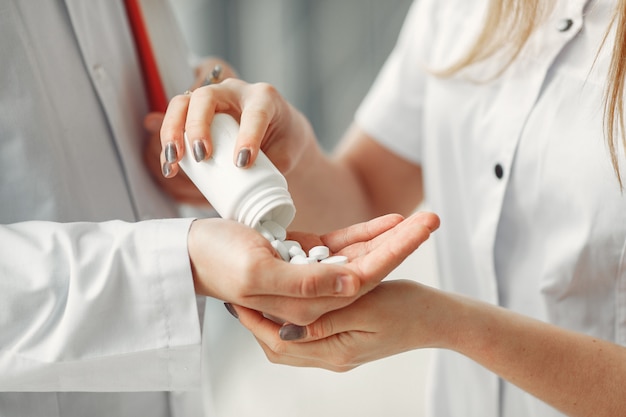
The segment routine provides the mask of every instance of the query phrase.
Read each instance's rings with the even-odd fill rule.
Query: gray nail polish
[[[193,147],[194,159],[195,159],[197,163],[205,159],[206,155],[206,148],[204,144],[201,140],[197,140],[193,142]]]
[[[162,172],[163,176],[167,178],[172,173],[171,164],[167,161],[163,163],[162,168]]]
[[[170,142],[166,144],[164,151],[165,160],[170,163],[176,162],[177,160],[177,150],[175,144],[172,142]]]
[[[237,313],[232,304],[228,303],[224,303],[224,305],[227,310],[231,315],[237,319],[239,318]]]
[[[236,166],[240,168],[246,167],[249,162],[251,156],[251,152],[249,148],[244,148],[239,151],[237,158],[236,165]]]
[[[287,341],[298,340],[304,338],[306,335],[306,327],[292,324],[284,324],[279,331],[279,336],[282,340]]]

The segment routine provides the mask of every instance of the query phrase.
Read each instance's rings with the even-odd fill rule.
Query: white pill
[[[284,243],[288,248],[289,249],[291,249],[291,247],[296,247],[301,249],[301,245],[298,241],[292,240],[284,240],[283,244]]]
[[[290,257],[289,252],[287,248],[283,243],[282,241],[278,240],[274,240],[270,242],[272,243],[271,244],[274,248],[278,252],[282,259],[286,261],[290,261]]]
[[[265,237],[268,241],[272,242],[275,238],[273,234],[267,229],[261,225],[257,225],[255,228],[259,233]]]
[[[330,251],[328,247],[324,246],[315,246],[309,250],[309,257],[314,258],[318,259],[316,260],[321,260],[329,257],[330,253]]]
[[[306,252],[300,248],[296,246],[293,246],[288,249],[288,250],[290,257],[301,256],[306,257]]]
[[[302,264],[300,265],[308,264],[312,264],[317,262],[317,259],[304,256],[300,255],[299,255],[292,257],[290,261],[288,261],[292,264]]]
[[[346,256],[340,255],[335,255],[321,260],[320,263],[325,263],[339,265],[343,265],[348,263],[348,259]]]
[[[266,229],[277,239],[283,241],[286,239],[286,231],[284,228],[274,221],[269,220],[264,222],[263,221],[262,226]]]

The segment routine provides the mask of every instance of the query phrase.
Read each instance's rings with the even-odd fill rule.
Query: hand
[[[232,163],[241,167],[250,166],[255,160],[261,147],[280,171],[286,174],[295,166],[308,149],[316,149],[316,140],[312,129],[307,119],[290,105],[273,87],[265,83],[249,84],[238,79],[230,78],[219,83],[197,88],[190,94],[183,94],[175,97],[170,101],[161,129],[161,161],[165,162],[165,148],[174,146],[176,155],[168,167],[167,177],[174,177],[179,172],[178,162],[183,155],[184,149],[183,137],[185,132],[191,143],[202,143],[206,151],[205,158],[211,155],[211,141],[210,126],[215,113],[228,113],[241,123]]]
[[[253,333],[271,362],[304,367],[317,367],[339,372],[347,371],[365,363],[420,347],[439,347],[439,339],[445,328],[441,324],[441,319],[446,316],[443,303],[437,304],[436,300],[441,292],[412,281],[392,280],[381,284],[345,308],[327,313],[314,322],[305,327],[296,326],[289,324],[281,326],[265,318],[256,311],[239,306],[235,307],[241,323]],[[294,341],[284,341],[279,335]]]
[[[164,114],[159,112],[151,112],[144,118],[144,126],[149,135],[144,150],[144,162],[155,181],[159,184],[160,188],[170,195],[178,202],[201,206],[210,206],[206,199],[184,173],[174,178],[170,175],[164,175],[163,170],[165,160],[162,154],[160,133],[164,117]],[[203,85],[211,76],[212,72],[216,66],[221,66],[220,80],[238,76],[233,68],[226,62],[216,57],[211,57],[204,60],[195,70],[195,82],[190,88],[190,92]]]
[[[341,254],[349,257],[349,263],[343,266],[326,264],[298,265],[290,264],[280,259],[267,240],[254,230],[235,222],[218,219],[196,220],[191,227],[188,245],[196,292],[278,317],[300,325],[311,323],[324,313],[344,307],[375,287],[383,278],[424,242],[439,225],[439,218],[431,213],[418,213],[404,220],[400,215],[389,215],[320,236],[304,233],[290,233],[287,238],[297,240],[306,248],[319,244],[327,245],[333,254]]]
[[[210,205],[206,199],[183,171],[177,177],[165,177],[162,172],[162,166],[160,162],[161,147],[160,140],[160,131],[164,115],[161,113],[153,112],[148,114],[144,120],[144,125],[149,135],[144,151],[144,162],[153,178],[162,190],[172,197],[176,202],[199,206],[204,206],[209,207]]]

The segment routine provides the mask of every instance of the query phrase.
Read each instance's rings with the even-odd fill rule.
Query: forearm
[[[380,144],[357,126],[353,125],[348,130],[336,149],[332,157],[325,156],[317,144],[312,132],[300,161],[287,177],[298,212],[294,227],[323,231],[334,229],[390,213],[399,213],[406,216],[410,215],[422,201],[423,193],[421,167],[395,154]]]
[[[296,217],[290,228],[295,230],[310,231],[322,233],[359,222],[371,219],[374,215],[363,187],[355,173],[348,166],[337,159],[324,154],[315,141],[309,141],[303,157],[299,164],[286,176],[289,184],[289,188],[297,210]]]
[[[498,307],[460,297],[453,300],[458,320],[450,321],[452,332],[447,333],[447,347],[463,354],[540,399],[571,416],[609,416],[626,415],[626,397],[623,392],[626,385],[626,348],[597,338],[565,330],[512,312]]]
[[[0,256],[0,347],[0,388],[5,391],[20,391],[88,390],[95,391],[128,390],[134,391],[189,387],[196,383],[198,375],[192,370],[199,360],[200,332],[196,299],[193,289],[186,245],[189,220],[174,219],[134,223],[119,222],[83,223],[26,222],[0,227],[0,242],[11,250]]]

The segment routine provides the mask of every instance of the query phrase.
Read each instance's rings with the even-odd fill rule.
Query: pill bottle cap
[[[294,218],[296,212],[294,204],[288,191],[284,188],[276,186],[271,186],[249,195],[241,205],[236,215],[236,220],[251,227],[255,227],[260,223],[264,221],[271,220],[277,223],[281,226],[286,229],[290,224]]]

